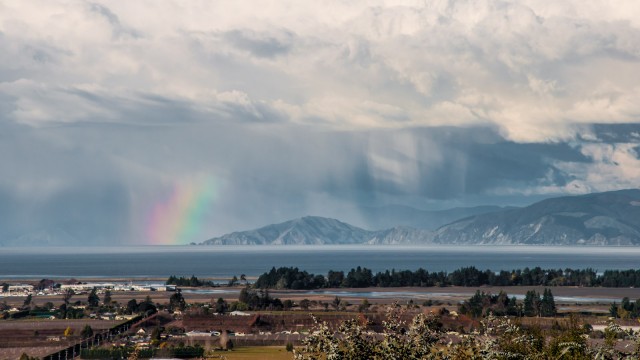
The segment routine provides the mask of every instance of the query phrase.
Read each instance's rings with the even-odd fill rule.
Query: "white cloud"
[[[640,100],[640,24],[635,15],[640,12],[638,2],[571,1],[560,4],[534,1],[468,1],[389,1],[373,6],[364,2],[333,2],[329,4],[270,1],[252,4],[229,1],[158,2],[154,1],[116,2],[53,1],[3,2],[0,14],[0,42],[6,51],[0,57],[1,92],[16,99],[15,120],[35,125],[49,121],[82,121],[109,112],[90,100],[70,97],[64,92],[79,87],[98,87],[110,94],[148,93],[172,99],[188,100],[194,108],[225,109],[225,94],[244,93],[243,104],[262,104],[263,109],[275,108],[291,121],[342,129],[381,127],[496,124],[514,141],[558,141],[572,136],[574,124],[597,122],[637,122]],[[20,78],[47,90],[22,92]],[[65,120],[60,117],[73,103],[76,109]],[[247,109],[257,120],[266,115],[257,114],[258,109]]]
[[[563,184],[557,184],[550,172],[547,177],[538,179],[540,184],[528,187],[510,188],[510,187],[494,189],[495,194],[551,195],[564,194],[585,194],[593,192],[600,192],[634,188],[640,188],[640,155],[638,151],[638,142],[609,144],[597,142],[587,142],[579,146],[581,153],[590,161],[582,162],[554,161],[553,166],[573,179]]]

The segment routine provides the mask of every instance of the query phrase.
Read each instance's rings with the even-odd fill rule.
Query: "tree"
[[[306,299],[302,299],[299,304],[301,309],[305,310],[305,311],[309,309],[310,304],[310,300]]]
[[[234,275],[232,279],[228,282],[228,286],[230,287],[234,286],[238,284],[238,280],[237,276]]]
[[[89,338],[93,336],[94,333],[93,330],[90,325],[87,324],[83,329],[80,334],[83,339]]]
[[[2,292],[8,292],[9,290],[9,284],[7,283],[3,283],[2,286]]]
[[[443,337],[442,324],[436,316],[431,315],[419,314],[409,324],[403,320],[404,314],[403,310],[398,307],[389,308],[383,330],[384,335],[380,338],[371,335],[367,330],[366,325],[355,319],[346,320],[340,326],[338,331],[342,336],[335,336],[335,330],[329,328],[326,322],[318,323],[309,336],[301,341],[301,345],[295,348],[293,357],[297,360],[326,359],[350,359],[354,360],[375,359],[442,359],[446,357],[437,357],[445,350],[441,343]],[[481,358],[469,356],[457,356],[453,354],[450,358]]]
[[[631,312],[627,311],[623,306],[620,306],[618,309],[618,314],[619,318],[623,319],[627,319],[631,316]]]
[[[217,302],[216,303],[216,312],[219,314],[224,314],[227,309],[228,306],[226,302],[223,298],[218,298]]]
[[[103,301],[105,305],[110,305],[112,301],[112,294],[110,290],[106,290],[103,299]]]
[[[240,276],[240,280],[246,283],[247,281],[246,276],[245,274],[241,274]]]
[[[610,317],[614,318],[618,318],[618,307],[616,303],[617,302],[613,302],[610,307],[609,311]]]
[[[98,307],[99,305],[100,299],[97,294],[97,289],[98,288],[94,287],[93,288],[89,294],[88,297],[87,302],[90,307]]]
[[[174,311],[178,309],[182,311],[186,308],[186,301],[185,301],[180,289],[177,289],[175,293],[170,297],[169,306],[170,311]]]
[[[587,340],[584,336],[584,329],[577,317],[572,314],[569,319],[562,332],[553,336],[548,344],[547,359],[595,359],[600,358],[591,356],[587,353],[589,352]]]
[[[547,317],[551,317],[556,315],[556,307],[553,295],[550,289],[545,288],[541,302],[540,307],[540,312],[541,316]]]
[[[63,318],[67,318],[67,316],[69,312],[69,306],[70,300],[74,294],[74,291],[69,288],[64,291],[62,298],[63,300],[63,304],[61,304],[60,309],[62,317]]]
[[[138,311],[141,312],[155,311],[156,309],[151,297],[148,294],[143,301],[138,304]]]
[[[327,285],[330,287],[340,287],[342,283],[344,280],[344,272],[340,271],[331,271],[331,269],[328,273],[327,278]]]
[[[62,298],[65,305],[68,307],[70,300],[74,294],[74,291],[68,287],[63,294],[63,298]]]
[[[63,303],[64,304],[61,304],[59,308],[60,316],[63,319],[65,319],[67,315],[67,305]]]
[[[32,301],[32,294],[28,294],[28,295],[25,299],[23,303],[23,306],[27,307],[30,306],[30,305]]]
[[[128,301],[127,305],[127,309],[128,313],[132,314],[136,312],[137,312],[138,306],[136,299],[132,299]]]
[[[370,304],[367,299],[363,299],[361,303],[358,308],[360,312],[363,312],[367,310],[370,306]]]
[[[331,306],[336,310],[338,310],[340,306],[341,302],[341,300],[337,295],[331,303]]]
[[[636,300],[633,305],[632,315],[630,316],[635,317],[640,317],[640,299],[636,299]],[[639,345],[639,349],[640,351],[640,347]]]
[[[539,294],[534,291],[536,290],[530,290],[525,294],[524,305],[524,315],[532,317],[540,315],[540,299]]]
[[[250,289],[248,285],[241,289],[238,299],[238,301],[243,303],[248,304],[251,302],[251,298],[256,295],[254,290]]]
[[[64,331],[63,335],[66,337],[72,336],[74,332],[72,328],[69,325]]]
[[[477,290],[475,294],[470,298],[459,305],[459,309],[461,313],[469,315],[476,318],[482,316],[485,300],[490,300],[490,294],[487,294],[478,290]]]

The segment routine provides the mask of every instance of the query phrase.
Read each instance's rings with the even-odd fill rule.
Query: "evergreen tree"
[[[540,315],[547,317],[551,317],[556,315],[556,307],[553,295],[550,289],[545,288],[541,302]]]
[[[614,318],[618,318],[619,317],[618,312],[618,307],[616,303],[617,302],[613,302],[610,307],[609,311],[610,317]]]
[[[32,294],[28,294],[28,295],[25,299],[23,303],[24,306],[26,307],[30,306],[30,305],[32,301]]]
[[[99,304],[100,299],[99,298],[97,294],[97,289],[95,286],[91,291],[88,297],[87,301],[89,306],[92,307],[97,307]]]
[[[640,299],[636,299],[636,300],[633,305],[632,315],[630,316],[635,317],[640,317]]]
[[[533,303],[533,297],[534,291],[527,291],[523,303],[524,316],[533,316],[534,312]]]
[[[136,312],[138,308],[138,304],[136,300],[135,299],[131,299],[127,304],[127,311],[131,314],[135,313]]]
[[[110,290],[106,290],[103,299],[103,301],[105,305],[110,305],[112,301],[112,295]]]
[[[92,337],[94,333],[93,330],[90,325],[87,324],[83,329],[81,332],[82,339],[83,338],[88,338]]]
[[[223,298],[218,298],[217,302],[216,303],[216,312],[219,314],[224,314],[226,311],[228,306],[226,302]]]
[[[185,301],[180,289],[179,289],[170,297],[169,308],[169,309],[173,311],[177,309],[181,310],[181,311],[185,309],[186,307],[186,301]]]
[[[540,313],[540,299],[539,294],[534,291],[536,290],[530,290],[525,294],[524,305],[524,315],[529,317],[538,316]]]

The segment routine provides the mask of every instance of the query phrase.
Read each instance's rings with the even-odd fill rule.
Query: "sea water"
[[[540,267],[547,269],[577,269],[592,268],[599,272],[610,269],[634,269],[640,266],[640,247],[503,246],[394,246],[346,245],[342,246],[162,246],[98,247],[0,248],[0,279],[39,278],[124,278],[129,279],[150,277],[163,278],[170,275],[209,278],[229,278],[235,275],[258,276],[274,267],[291,266],[316,274],[325,274],[330,270],[348,271],[358,266],[366,267],[375,272],[389,269],[404,270],[451,271],[463,267],[474,266],[479,269],[496,271]]]

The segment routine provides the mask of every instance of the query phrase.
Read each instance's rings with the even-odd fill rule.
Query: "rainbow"
[[[206,222],[216,196],[216,188],[214,179],[209,176],[178,181],[174,184],[171,193],[153,206],[147,219],[146,233],[147,243],[154,245],[169,245],[186,244],[193,241],[202,241],[205,234],[202,234],[202,225]]]

